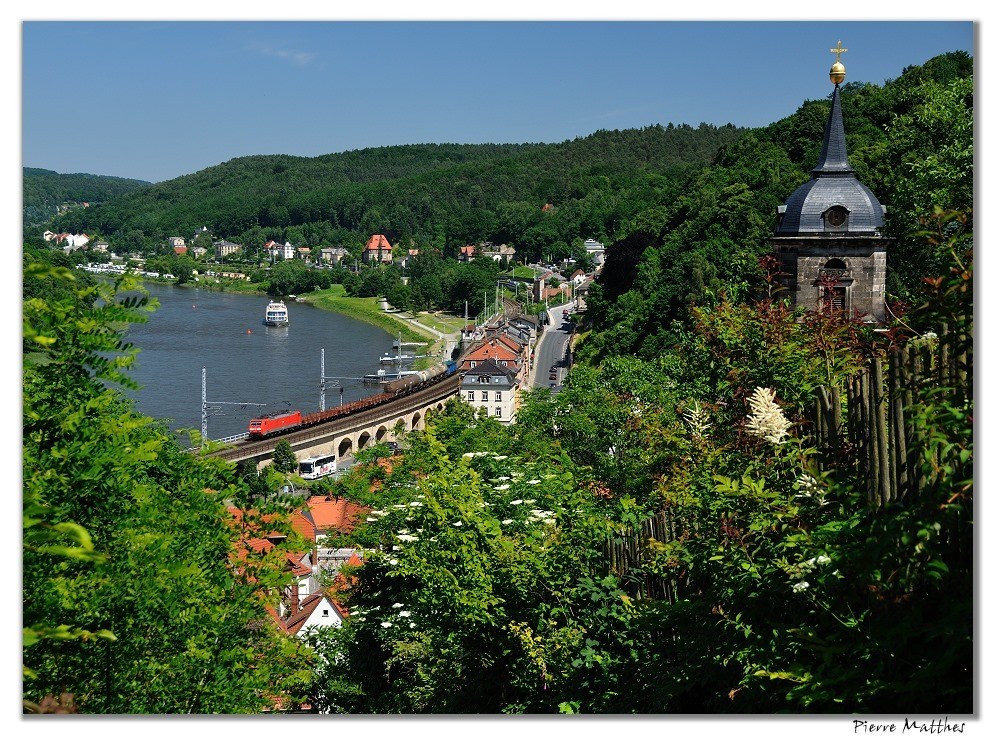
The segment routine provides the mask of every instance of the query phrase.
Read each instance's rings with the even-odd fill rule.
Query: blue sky
[[[965,22],[96,22],[25,21],[22,26],[22,164],[68,172],[88,172],[159,181],[194,172],[238,156],[279,153],[308,156],[374,146],[430,142],[555,142],[607,128],[628,128],[667,122],[763,125],[792,113],[804,100],[828,95],[829,48],[843,40],[848,80],[882,82],[938,53],[958,49],[973,52],[973,25]]]

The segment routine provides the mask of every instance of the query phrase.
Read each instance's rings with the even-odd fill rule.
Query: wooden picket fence
[[[941,326],[936,343],[913,343],[888,354],[886,361],[875,357],[863,371],[848,379],[842,388],[819,387],[813,407],[802,411],[823,467],[843,472],[865,483],[869,505],[881,508],[913,496],[927,484],[928,467],[920,463],[924,455],[933,452],[921,439],[915,418],[922,389],[940,388],[957,407],[973,401],[972,338],[968,333],[951,331],[949,326]],[[650,540],[667,543],[677,538],[670,511],[659,513],[637,528],[624,530],[607,539],[603,549],[610,572],[622,578],[625,590],[633,597],[663,599],[674,603],[683,585],[674,580],[641,573]]]
[[[646,558],[645,548],[651,539],[660,542],[669,542],[677,538],[672,519],[667,512],[662,511],[644,522],[637,528],[627,528],[607,540],[604,546],[604,555],[608,563],[609,571],[623,579],[623,589],[633,597],[664,599],[673,603],[678,595],[678,583],[674,580],[642,573],[634,568]]]
[[[935,346],[926,343],[905,346],[889,354],[886,361],[875,357],[863,371],[848,380],[843,388],[818,388],[813,408],[806,412],[814,442],[821,452],[821,460],[825,466],[847,470],[866,485],[869,504],[881,507],[913,495],[926,485],[921,464],[925,449],[914,421],[921,390],[936,387],[949,394],[951,401],[957,405],[972,402],[972,339],[967,333],[951,332],[948,326],[942,326]]]

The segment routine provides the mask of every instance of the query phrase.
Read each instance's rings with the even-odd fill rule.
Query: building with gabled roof
[[[517,395],[519,383],[514,369],[503,367],[492,359],[479,362],[463,376],[460,388],[460,397],[478,412],[482,408],[487,415],[505,425],[511,424],[515,418],[517,406]]]
[[[347,249],[342,247],[324,247],[320,249],[322,261],[331,264],[339,264],[349,253]]]
[[[516,254],[516,250],[506,244],[494,245],[488,241],[479,246],[477,250],[477,254],[492,259],[496,262],[502,262],[509,264]]]
[[[303,635],[312,630],[333,627],[340,627],[348,615],[347,611],[330,593],[321,591],[293,601],[285,617],[277,616],[276,620],[279,626],[287,635]],[[277,614],[272,611],[272,617]]]
[[[234,254],[242,249],[242,245],[237,244],[224,239],[213,242],[214,253],[217,260]]]
[[[350,534],[359,523],[363,521],[370,508],[348,501],[343,498],[336,498],[329,496],[313,495],[307,500],[303,511],[308,513],[313,523],[315,532],[315,542],[320,543],[328,537],[340,534]]]
[[[465,372],[475,370],[480,365],[491,360],[499,366],[518,374],[523,359],[521,353],[502,342],[496,337],[491,337],[480,342],[463,355],[458,367],[459,372]]]
[[[386,237],[382,234],[373,234],[369,239],[364,248],[362,254],[362,260],[370,264],[375,263],[387,264],[392,262],[392,247]]]

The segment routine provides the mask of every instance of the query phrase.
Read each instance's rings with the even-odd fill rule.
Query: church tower
[[[783,281],[795,306],[803,306],[810,310],[823,310],[830,307],[847,311],[849,315],[859,314],[868,321],[883,322],[885,318],[886,251],[891,241],[881,235],[884,222],[885,209],[870,190],[858,180],[848,161],[840,97],[840,84],[846,77],[840,54],[846,51],[838,41],[837,48],[830,50],[838,56],[830,71],[830,79],[834,86],[833,98],[818,164],[812,171],[810,180],[794,191],[783,206],[778,206],[779,221],[772,242],[784,276]]]

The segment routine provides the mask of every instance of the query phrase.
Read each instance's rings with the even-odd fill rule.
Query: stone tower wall
[[[881,322],[885,320],[886,257],[887,240],[879,238],[793,238],[774,238],[776,253],[781,263],[784,286],[791,295],[794,305],[815,311],[821,304],[822,290],[818,283],[820,276],[825,272],[839,278],[839,285],[846,288],[846,308],[849,313],[859,312]],[[825,266],[832,259],[841,260],[846,266],[844,270],[826,270]]]

